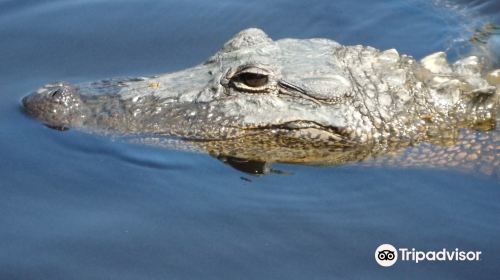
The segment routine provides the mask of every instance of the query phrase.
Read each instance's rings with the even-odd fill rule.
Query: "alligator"
[[[224,45],[222,49],[202,64],[176,72],[153,76],[133,78],[117,78],[73,85],[64,81],[47,84],[24,98],[21,103],[27,113],[52,128],[63,130],[74,128],[89,132],[125,137],[131,141],[183,149],[192,149],[206,152],[242,170],[258,173],[266,172],[272,162],[331,165],[347,164],[359,162],[400,166],[456,168],[464,170],[477,170],[489,174],[499,174],[500,133],[496,128],[500,90],[500,70],[488,69],[485,57],[470,55],[450,64],[444,52],[434,53],[418,61],[411,56],[398,53],[395,49],[381,51],[369,46],[345,46],[328,39],[282,39],[274,41],[261,29],[251,28],[238,33]]]

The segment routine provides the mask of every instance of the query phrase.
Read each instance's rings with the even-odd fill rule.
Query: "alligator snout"
[[[76,123],[81,122],[85,116],[82,110],[82,103],[80,94],[78,92],[78,88],[66,82],[57,82],[59,83],[48,84],[22,99],[22,104],[26,112],[30,115],[38,119],[50,127],[61,130],[65,130]]]

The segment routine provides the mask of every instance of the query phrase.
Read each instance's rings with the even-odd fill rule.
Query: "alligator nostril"
[[[61,88],[59,88],[55,90],[49,95],[53,98],[54,98],[58,96],[63,92]]]

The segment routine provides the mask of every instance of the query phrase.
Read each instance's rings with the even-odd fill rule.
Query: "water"
[[[56,80],[79,82],[117,76],[140,76],[177,70],[199,63],[218,50],[227,39],[243,28],[254,26],[262,28],[273,38],[293,38],[325,37],[347,44],[364,44],[383,49],[394,48],[419,58],[434,51],[446,50],[452,59],[469,51],[468,39],[476,27],[488,21],[500,22],[500,8],[497,1],[425,1],[410,0],[360,1],[219,1],[26,1],[2,0],[0,4],[0,197],[0,279],[381,279],[402,277],[452,279],[496,279],[500,271],[499,182],[492,178],[453,171],[412,169],[408,170],[349,167],[319,167],[273,165],[286,174],[255,177],[245,175],[208,156],[128,144],[71,130],[63,133],[48,129],[23,114],[19,108],[19,99],[40,85]],[[388,269],[378,266],[373,257],[375,248],[382,243],[423,250],[460,249],[482,251],[481,262],[400,263]]]

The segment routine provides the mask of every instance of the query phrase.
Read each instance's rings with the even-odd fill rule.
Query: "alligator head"
[[[312,143],[343,148],[375,143],[425,140],[443,128],[473,126],[493,120],[498,96],[496,89],[484,79],[480,59],[476,57],[465,58],[450,66],[442,53],[433,54],[419,62],[392,49],[382,52],[370,47],[356,46],[344,46],[328,39],[285,39],[273,41],[261,30],[252,28],[242,31],[226,43],[222,49],[203,64],[177,72],[150,77],[104,80],[86,84],[72,85],[64,82],[49,84],[23,99],[24,108],[31,115],[54,129],[79,128],[91,131],[179,138],[194,141],[236,141],[243,138],[252,139],[252,144],[267,141],[286,141],[287,148],[293,148],[294,143]]]

